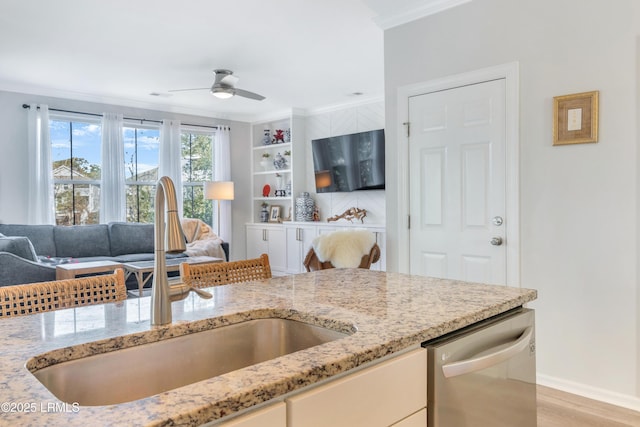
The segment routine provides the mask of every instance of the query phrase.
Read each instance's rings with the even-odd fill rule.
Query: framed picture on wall
[[[599,91],[588,92],[554,97],[553,102],[553,145],[581,144],[582,143],[596,143],[598,140],[598,115]]]
[[[280,222],[281,211],[281,207],[279,206],[271,206],[270,209],[269,222]]]

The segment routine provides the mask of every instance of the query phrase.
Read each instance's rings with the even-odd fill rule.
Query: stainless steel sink
[[[33,372],[34,376],[60,400],[85,406],[107,405],[133,401],[229,372],[347,336],[345,333],[297,321],[277,318],[252,320],[146,344],[135,346],[52,365]]]

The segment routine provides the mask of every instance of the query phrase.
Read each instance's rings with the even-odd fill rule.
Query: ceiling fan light
[[[211,90],[211,94],[216,97],[220,99],[226,99],[230,98],[234,96],[234,92],[233,89],[229,88],[212,88]]]

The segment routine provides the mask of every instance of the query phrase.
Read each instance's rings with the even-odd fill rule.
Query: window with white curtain
[[[126,221],[131,222],[153,222],[154,216],[155,187],[158,177],[160,129],[158,125],[142,125],[126,123],[123,129],[125,173],[126,187]]]
[[[51,115],[49,125],[50,132],[56,219],[57,225],[96,224],[100,222],[100,197],[110,197],[101,193],[100,185],[101,175],[101,120],[99,116],[64,114]],[[137,123],[125,121],[123,132],[126,194],[126,221],[131,222],[154,222],[155,187],[158,178],[160,126],[149,122]],[[203,183],[213,179],[214,161],[213,148],[215,131],[183,126],[181,134],[181,153],[183,200],[183,217],[198,218],[211,225],[215,219],[211,201],[204,199]]]
[[[94,118],[51,114],[49,126],[51,139],[51,156],[53,175],[54,196],[56,225],[95,224],[100,222],[100,209],[101,149],[101,123],[99,117]]]
[[[213,218],[212,201],[204,199],[204,182],[212,180],[214,163],[213,154],[213,145],[214,131],[205,131],[183,127],[181,135],[182,157],[183,213],[184,217],[200,219],[208,224],[212,224]]]

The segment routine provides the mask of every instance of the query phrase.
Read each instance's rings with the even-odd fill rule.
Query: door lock
[[[503,239],[500,237],[493,237],[490,242],[492,244],[490,245],[499,246],[503,244]]]
[[[500,216],[495,216],[492,220],[492,221],[495,226],[500,226],[502,225],[504,221],[502,217]]]

